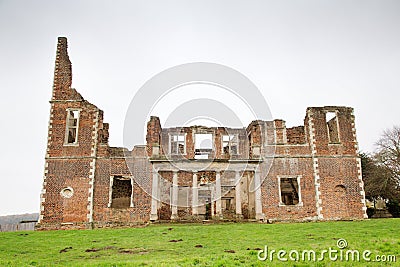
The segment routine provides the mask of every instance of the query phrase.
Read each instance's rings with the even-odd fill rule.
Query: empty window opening
[[[337,117],[335,112],[327,112],[326,115],[326,123],[327,125],[329,142],[332,143],[338,143],[340,142],[339,137],[339,130]]]
[[[178,204],[177,202],[178,208],[184,208],[189,207],[189,187],[185,186],[179,186],[178,189]]]
[[[223,135],[222,138],[222,151],[224,154],[237,155],[238,153],[238,135]]]
[[[174,190],[173,189],[174,185],[171,185],[170,190],[170,204],[173,206],[177,205],[178,209],[183,209],[189,207],[189,192],[190,188],[187,186],[177,186],[177,197],[175,201],[173,195]]]
[[[226,211],[230,212],[229,211],[233,212],[235,211],[235,207],[233,203],[234,203],[234,198],[232,197],[222,197],[221,200],[221,204],[222,210]]]
[[[339,194],[340,195],[345,194],[346,192],[346,187],[343,185],[336,185],[334,189],[334,192]]]
[[[78,133],[79,117],[79,111],[77,110],[68,110],[67,116],[66,129],[66,143],[69,144],[76,144],[77,142]]]
[[[288,205],[295,205],[299,204],[299,188],[297,178],[280,178],[280,186],[281,200],[281,204]]]
[[[205,215],[205,219],[211,219],[212,215],[211,200],[211,191],[212,190],[203,188],[198,191],[198,205],[199,205],[198,209],[198,213],[202,215]]]
[[[173,155],[182,154],[186,154],[186,153],[185,134],[178,134],[174,135],[171,135],[170,138],[170,154],[175,154]]]
[[[211,134],[195,134],[195,159],[208,159],[213,150],[213,135]]]
[[[116,209],[128,208],[132,206],[132,187],[131,178],[115,177],[113,179],[112,189],[112,193],[111,208],[118,208]]]

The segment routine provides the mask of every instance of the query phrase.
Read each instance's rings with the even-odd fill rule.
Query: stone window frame
[[[187,133],[168,133],[168,154],[171,155],[186,155],[187,153],[187,145],[186,143],[187,139],[186,137]],[[177,153],[171,153],[172,151],[172,145],[171,138],[174,136],[183,136],[184,138],[183,142],[184,148],[183,154],[179,153],[179,147],[178,145],[177,149]],[[178,140],[177,143],[179,145],[179,142]]]
[[[80,117],[82,109],[78,108],[67,108],[66,111],[67,112],[66,121],[65,133],[64,146],[79,146],[78,138],[79,136],[79,129]],[[71,143],[68,142],[69,128],[70,130],[71,126],[69,126],[70,114],[71,111],[76,111],[78,112],[78,116],[76,125],[75,127],[76,131],[75,136],[76,134],[75,142]]]
[[[331,145],[340,144],[341,142],[341,137],[339,125],[338,114],[338,110],[329,110],[325,111],[325,122],[327,130],[328,144]],[[331,141],[331,137],[330,130],[329,128],[327,114],[329,113],[334,113],[335,115],[336,116],[332,118],[335,118],[337,130],[337,137],[338,141],[336,142]]]
[[[239,147],[240,147],[239,134],[235,133],[236,134],[222,134],[221,137],[221,153],[224,154],[224,143],[228,142],[229,146],[229,155],[238,155],[240,154]],[[224,141],[224,136],[234,136],[235,139],[236,137],[236,153],[231,153],[231,147],[230,145],[231,141]]]
[[[279,206],[282,207],[290,207],[303,206],[302,196],[301,191],[301,181],[302,175],[278,175],[277,177],[278,181],[279,201]],[[282,200],[281,189],[281,180],[282,178],[286,178],[297,179],[298,189],[299,202],[296,204],[292,205],[288,205],[284,204]]]
[[[125,180],[129,180],[130,178],[132,189],[132,191],[130,199],[130,208],[133,208],[134,206],[133,200],[134,196],[134,189],[133,176],[116,175],[112,175],[111,177],[110,175],[109,193],[109,200],[107,206],[109,208],[111,208],[112,202],[112,190],[114,179],[115,178],[122,178]]]

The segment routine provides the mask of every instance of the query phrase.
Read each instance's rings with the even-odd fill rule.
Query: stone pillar
[[[242,218],[242,214],[241,199],[241,181],[240,173],[239,171],[235,171],[235,184],[236,182],[235,189],[235,197],[236,215],[238,218]]]
[[[197,175],[197,171],[194,171],[193,173],[192,190],[192,215],[198,215],[198,188]]]
[[[172,204],[172,210],[171,219],[173,220],[178,218],[178,173],[177,171],[173,171],[173,181],[172,196],[172,200],[171,198]]]
[[[214,204],[215,194],[214,190],[215,192],[215,186],[211,191],[211,203],[210,201],[211,209],[211,217],[213,217],[214,219],[215,215],[215,209]]]
[[[158,191],[159,184],[158,175],[158,171],[154,170],[153,172],[152,187],[152,195],[151,210],[150,219],[151,221],[155,221],[158,220],[158,215],[157,213],[158,207],[159,193],[158,195],[159,189]]]
[[[255,205],[256,219],[259,220],[263,220],[264,218],[264,214],[262,213],[262,209],[261,190],[261,186],[260,171],[256,170],[254,173],[254,177],[255,195]]]
[[[220,218],[222,218],[222,214],[221,197],[221,182],[220,171],[216,171],[216,197],[215,195],[216,203],[216,216]]]
[[[163,203],[162,204],[161,197],[161,192],[162,184],[161,182],[163,181],[159,180],[158,185],[158,202],[157,200],[158,205],[157,208],[160,209]]]

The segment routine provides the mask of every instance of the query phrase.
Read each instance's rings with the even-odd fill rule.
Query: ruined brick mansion
[[[358,148],[353,109],[348,107],[331,106],[307,108],[303,125],[287,129],[283,120],[262,121],[257,119],[244,128],[192,126],[172,128],[162,128],[158,117],[150,116],[147,126],[146,144],[128,148],[110,147],[108,143],[109,125],[103,121],[103,111],[83,98],[76,90],[72,88],[72,69],[67,50],[67,38],[59,37],[57,47],[47,143],[39,225],[39,229],[51,229],[104,227],[118,225],[131,225],[153,221],[181,220],[186,221],[225,220],[287,221],[356,219],[366,218],[365,196],[361,174],[361,163],[357,153]]]

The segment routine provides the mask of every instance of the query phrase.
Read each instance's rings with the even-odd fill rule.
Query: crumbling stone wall
[[[304,126],[299,126],[295,127],[289,128],[286,129],[287,141],[288,144],[305,144],[306,142],[305,135],[305,131]]]

